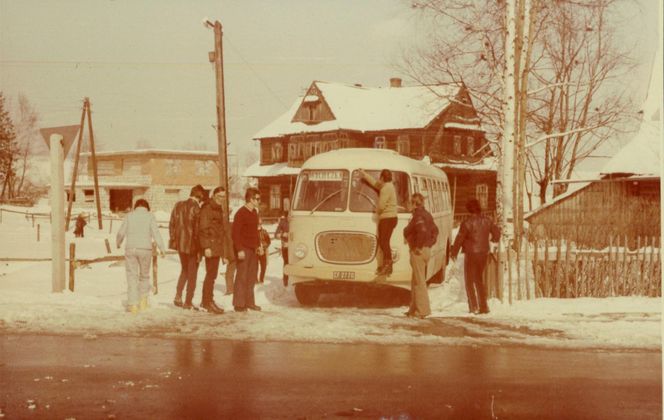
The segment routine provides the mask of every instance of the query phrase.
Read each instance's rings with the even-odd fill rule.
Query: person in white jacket
[[[150,268],[152,253],[152,240],[156,243],[163,258],[165,251],[165,247],[154,216],[150,211],[149,203],[143,199],[138,199],[134,206],[134,210],[127,214],[116,236],[116,244],[119,249],[125,239],[125,261],[127,281],[127,310],[135,315],[140,310],[145,310],[148,306],[148,296],[150,289]]]

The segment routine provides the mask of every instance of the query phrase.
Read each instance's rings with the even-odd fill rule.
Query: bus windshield
[[[375,211],[378,200],[378,191],[373,188],[367,181],[363,179],[359,171],[355,170],[352,175],[350,203],[350,210],[354,212],[371,212]],[[392,171],[393,180],[392,181],[395,187],[397,198],[397,212],[404,213],[408,212],[407,207],[410,196],[410,186],[408,173]],[[377,180],[379,179],[380,171],[374,170],[366,170],[367,173]]]
[[[298,210],[321,211],[331,211],[340,212],[345,211],[347,204],[347,200],[349,180],[349,172],[346,170],[304,170],[299,174],[297,189],[293,209]]]

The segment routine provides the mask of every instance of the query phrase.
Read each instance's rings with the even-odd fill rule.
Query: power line
[[[284,103],[268,84],[255,70],[251,65],[242,55],[239,51],[228,39],[228,37],[225,37],[229,45],[233,50],[245,64],[253,74],[263,85],[274,99],[275,99],[283,106],[286,111],[290,106]]]

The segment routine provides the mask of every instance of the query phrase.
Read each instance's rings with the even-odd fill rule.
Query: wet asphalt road
[[[562,419],[662,419],[662,355],[658,352],[570,351],[515,347],[467,347],[355,344],[332,344],[208,341],[176,339],[103,337],[88,339],[80,337],[5,335],[0,338],[0,408],[5,418],[119,418],[161,419],[190,418],[279,418],[302,419],[328,418],[527,419],[539,418]]]

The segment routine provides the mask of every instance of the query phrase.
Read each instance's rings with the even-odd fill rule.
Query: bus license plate
[[[333,271],[333,279],[336,280],[354,280],[355,278],[355,272],[349,271]]]

